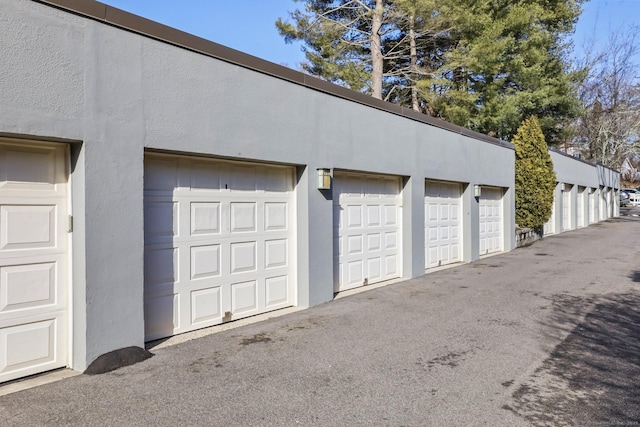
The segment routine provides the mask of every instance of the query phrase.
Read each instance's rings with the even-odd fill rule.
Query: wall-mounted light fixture
[[[593,192],[593,188],[589,187],[588,190],[588,194],[592,194]]]
[[[563,191],[564,193],[565,189],[565,183],[563,182],[564,183],[560,183],[560,191]]]
[[[317,171],[318,180],[317,181],[317,188],[320,190],[331,190],[331,170],[327,168],[318,168]]]
[[[481,197],[482,189],[481,185],[475,184],[474,187],[474,197],[478,198]]]

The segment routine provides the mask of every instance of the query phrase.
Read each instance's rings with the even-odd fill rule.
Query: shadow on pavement
[[[640,425],[640,386],[637,382],[640,378],[640,293],[634,292],[599,298],[592,309],[586,316],[553,351],[540,368],[513,393],[511,403],[503,408],[514,412],[534,425]],[[554,327],[562,329],[575,318],[581,307],[592,305],[593,301],[580,301],[579,296],[566,299],[557,309]]]

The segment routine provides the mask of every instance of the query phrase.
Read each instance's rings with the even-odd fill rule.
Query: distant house
[[[628,159],[630,158],[625,158],[620,168],[620,174],[622,179],[629,182],[640,182],[640,172],[636,166]]]

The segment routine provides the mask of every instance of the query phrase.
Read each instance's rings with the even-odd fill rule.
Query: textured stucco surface
[[[81,139],[84,92],[84,55],[78,53],[84,51],[87,21],[64,12],[15,0],[3,0],[0,9],[0,39],[2,43],[2,65],[0,69],[0,92],[2,96],[0,103],[0,113],[3,123],[2,132],[23,133],[32,135],[55,136],[73,139]]]

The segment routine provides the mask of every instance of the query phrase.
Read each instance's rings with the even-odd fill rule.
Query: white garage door
[[[66,147],[52,144],[28,144],[0,140],[0,382],[6,381],[57,368],[67,366],[68,328],[68,257],[67,156]]]
[[[480,255],[484,255],[502,251],[503,234],[502,229],[502,224],[503,220],[502,213],[502,190],[498,188],[482,187],[479,204],[480,216],[479,233]]]
[[[586,203],[585,205],[586,188],[579,185],[577,196],[577,227],[585,227],[585,217]]]
[[[556,210],[555,195],[552,204],[551,211],[551,215],[548,221],[544,224],[543,229],[543,234],[546,235],[550,235],[555,234],[555,208]]]
[[[460,233],[462,229],[461,222],[461,185],[457,183],[452,183],[433,181],[426,181],[425,194],[425,268],[432,268],[461,261],[461,237]]]
[[[572,201],[571,194],[572,186],[568,185],[565,185],[565,189],[562,193],[563,197],[563,204],[562,229],[563,231],[570,230],[574,228],[571,220],[572,218],[573,210],[571,201]]]
[[[597,190],[593,188],[589,188],[589,224],[597,222],[597,196],[596,194]]]
[[[334,211],[334,289],[340,291],[395,278],[400,275],[401,256],[400,251],[401,224],[400,197],[401,182],[399,178],[336,173],[334,177],[333,191]]]
[[[157,339],[293,305],[295,240],[294,235],[294,168],[156,155],[149,155],[145,160],[145,327],[147,340]]]

